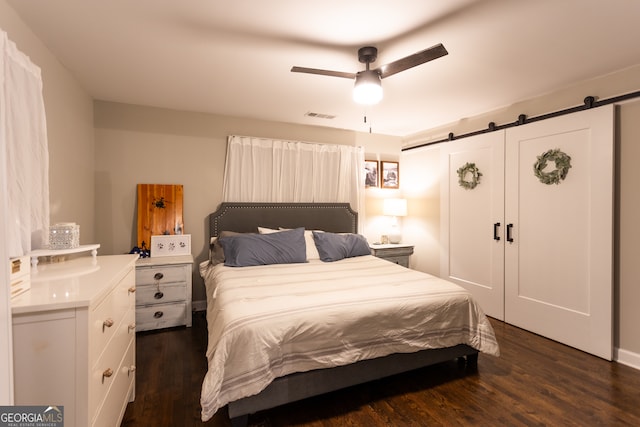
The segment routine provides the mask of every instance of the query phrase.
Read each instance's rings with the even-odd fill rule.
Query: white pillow
[[[314,231],[305,229],[304,233],[306,248],[306,256],[308,260],[321,259],[314,240],[312,232]],[[258,232],[261,234],[267,234],[281,231],[290,230],[285,228],[274,229],[263,227],[258,227]],[[320,231],[319,229],[315,231]]]
[[[258,227],[258,233],[261,234],[268,234],[281,231],[284,231],[284,229],[274,229],[263,227]]]

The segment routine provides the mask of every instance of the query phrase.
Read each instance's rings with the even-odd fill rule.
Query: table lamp
[[[401,239],[401,234],[398,222],[398,217],[405,216],[407,215],[407,203],[406,199],[396,198],[391,198],[387,199],[384,199],[383,212],[384,215],[392,217],[391,221],[391,229],[388,235],[389,241],[391,243],[400,243]]]

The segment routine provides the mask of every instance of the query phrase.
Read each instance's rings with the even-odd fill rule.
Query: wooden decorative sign
[[[152,235],[167,235],[184,234],[183,211],[183,185],[137,184],[137,218],[138,222],[137,227],[137,246],[141,248],[143,243],[149,249]]]

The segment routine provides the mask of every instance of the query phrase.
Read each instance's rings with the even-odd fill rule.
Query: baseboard
[[[620,363],[636,369],[640,370],[640,354],[629,351],[624,349],[614,348],[614,360]]]
[[[197,301],[192,301],[192,311],[205,311],[206,309],[207,303],[206,305],[206,300],[201,300]]]

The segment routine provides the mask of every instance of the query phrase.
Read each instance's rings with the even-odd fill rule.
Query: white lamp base
[[[401,242],[401,235],[399,234],[393,234],[393,233],[388,235],[389,243],[396,244],[402,243]]]
[[[395,216],[393,219],[392,226],[390,230],[388,235],[389,243],[397,244],[401,242],[401,236],[400,227],[398,226],[397,219]]]

